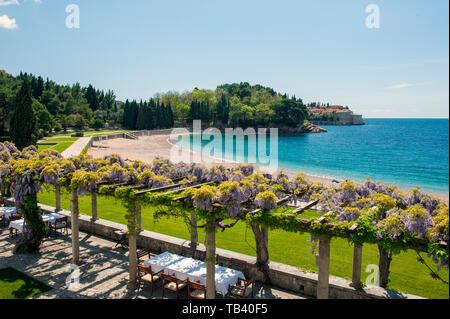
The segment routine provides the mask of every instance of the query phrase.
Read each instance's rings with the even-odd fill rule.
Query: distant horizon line
[[[364,117],[363,115],[363,119],[436,119],[449,120],[449,117]]]

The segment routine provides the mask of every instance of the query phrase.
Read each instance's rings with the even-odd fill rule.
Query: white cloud
[[[18,0],[0,0],[0,6],[16,5],[20,5],[19,4]]]
[[[412,84],[406,83],[401,83],[403,84],[394,85],[387,88],[392,89],[398,89],[405,88],[413,86]]]
[[[18,0],[0,0],[0,6],[19,5],[20,4]],[[42,3],[42,0],[23,0],[26,2],[31,1],[35,3]]]
[[[1,15],[0,18],[0,28],[3,28],[11,30],[14,29],[18,28],[18,26],[15,19],[14,18],[10,18],[6,15]]]

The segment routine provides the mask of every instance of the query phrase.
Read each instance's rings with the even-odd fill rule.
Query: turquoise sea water
[[[329,132],[321,134],[280,134],[278,140],[278,158],[279,168],[294,172],[304,172],[311,175],[341,179],[350,179],[362,183],[367,176],[373,180],[396,185],[404,189],[408,189],[418,186],[425,191],[445,195],[449,195],[449,119],[365,119],[367,125],[361,126],[323,126]],[[247,158],[237,157],[236,161],[245,162]],[[233,154],[226,154],[225,158],[232,159]],[[200,150],[194,146],[193,151]]]

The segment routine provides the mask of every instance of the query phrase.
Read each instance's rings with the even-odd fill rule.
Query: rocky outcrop
[[[280,133],[324,133],[328,131],[314,124],[310,123],[305,123],[296,127],[282,126],[278,126],[279,132]]]

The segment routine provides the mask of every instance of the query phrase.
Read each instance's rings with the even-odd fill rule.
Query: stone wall
[[[275,262],[270,262],[265,272],[266,275],[258,269],[255,257],[246,255],[223,249],[217,248],[216,252],[219,256],[219,265],[228,266],[231,258],[242,260],[248,263],[249,267],[246,276],[279,288],[301,293],[308,296],[316,297],[317,283],[318,275],[314,273],[305,272],[299,268]],[[369,288],[355,289],[350,286],[350,281],[338,277],[330,276],[329,298],[336,299],[414,299],[419,297],[377,287]],[[144,230],[139,233],[137,240],[138,247],[147,248],[157,252],[163,252],[168,251],[176,254],[180,254],[182,246],[189,246],[189,241],[162,234]],[[80,230],[113,240],[116,240],[114,233],[115,230],[127,230],[125,225],[101,219],[92,222],[90,216],[79,214],[79,224]],[[55,207],[39,204],[42,210],[47,213],[55,211]],[[202,243],[196,248],[200,252],[205,252],[205,247]],[[68,216],[70,216],[70,211],[63,210],[58,213]],[[13,205],[14,199],[8,199],[9,203]]]
[[[333,113],[333,118],[329,121],[311,120],[312,123],[319,125],[364,125],[365,123],[362,117],[362,115],[356,114],[350,111],[347,112]]]

